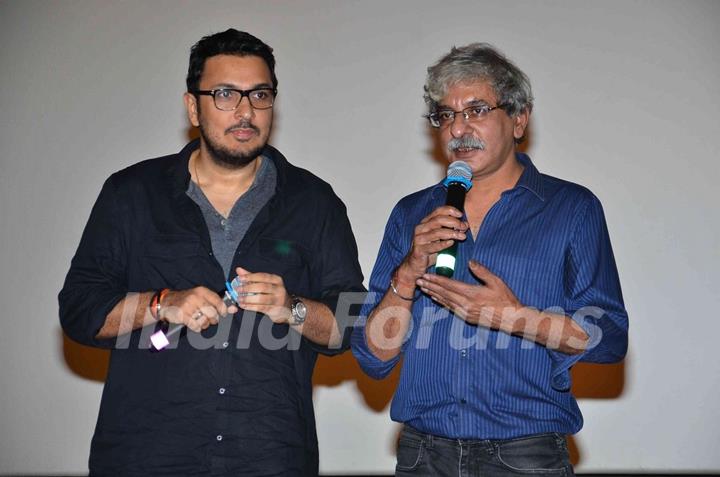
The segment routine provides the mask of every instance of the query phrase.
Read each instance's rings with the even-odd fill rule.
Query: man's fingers
[[[448,216],[438,216],[426,222],[421,222],[415,229],[415,235],[417,235],[441,228],[445,228],[453,230],[466,231],[468,227],[466,223],[457,218]]]
[[[195,290],[194,300],[192,302],[194,306],[195,306],[207,316],[213,319],[217,318],[219,316],[224,316],[228,314],[227,308],[223,301],[218,294],[205,287],[197,287]]]
[[[278,306],[284,306],[284,297],[286,296],[284,288],[275,287],[270,291],[250,291],[253,290],[261,290],[268,287],[263,287],[253,287],[243,288],[238,290],[248,294],[244,295],[240,295],[239,304],[243,309],[247,305]]]
[[[421,231],[428,229],[432,229],[440,227],[452,228],[453,229],[463,230],[467,229],[467,224],[458,218],[449,216],[438,216],[431,219],[426,222],[422,222],[416,227]]]
[[[457,240],[462,241],[466,239],[466,236],[464,232],[445,228],[440,228],[427,233],[416,235],[415,239],[415,243],[420,246],[436,242],[440,240]]]
[[[207,317],[210,325],[216,325],[220,317],[225,315],[222,310],[218,310],[215,306],[207,305],[201,307],[199,311],[206,317]]]
[[[445,205],[434,209],[432,212],[422,219],[420,223],[425,223],[431,220],[436,217],[443,216],[449,216],[458,218],[458,219],[462,217],[462,213],[457,209],[451,206]]]
[[[249,273],[242,276],[242,283],[264,283],[277,285],[283,283],[282,278],[278,275],[267,273],[258,272],[256,273]]]
[[[445,249],[451,246],[454,242],[454,240],[441,240],[443,241],[438,241],[427,244],[421,247],[420,248],[423,254],[432,255]]]
[[[191,330],[198,333],[205,329],[209,326],[209,320],[199,309],[197,311],[191,314],[184,320],[184,324]]]
[[[484,266],[478,262],[474,260],[469,260],[469,268],[472,274],[478,279],[485,285],[497,277]]]
[[[434,301],[444,307],[449,308],[449,307],[446,301],[441,296],[436,294],[428,289],[425,289],[421,288],[421,290],[425,293]]]
[[[245,282],[235,289],[241,297],[245,295],[250,296],[261,294],[266,295],[270,294],[274,294],[278,288],[277,285],[260,282]]]
[[[217,325],[221,316],[223,316],[219,310],[212,304],[206,303],[198,308],[192,313],[185,314],[190,318],[184,321],[185,325],[194,332],[199,332],[206,329],[210,326]]]
[[[464,300],[469,294],[468,285],[445,277],[431,274],[426,274],[416,282],[423,292],[441,297],[440,298],[452,306],[457,306],[462,304]]]

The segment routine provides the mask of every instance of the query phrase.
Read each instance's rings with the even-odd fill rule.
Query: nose
[[[238,105],[234,111],[234,115],[239,118],[251,118],[254,114],[254,110],[252,106],[248,97],[243,96],[240,101]]]
[[[461,137],[467,133],[469,129],[469,122],[466,118],[464,114],[460,112],[455,114],[451,123],[448,127],[450,128],[450,132],[453,137],[457,138]]]

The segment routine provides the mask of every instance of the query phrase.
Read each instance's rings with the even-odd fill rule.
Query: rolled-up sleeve
[[[317,251],[319,259],[312,273],[319,278],[321,293],[319,301],[327,306],[333,312],[342,336],[341,344],[336,347],[323,346],[308,340],[309,345],[318,352],[327,355],[335,355],[349,349],[353,325],[358,316],[360,305],[364,301],[366,289],[363,285],[363,276],[358,260],[358,251],[354,235],[347,214],[345,205],[333,193],[333,200],[330,204],[326,219],[322,225]]]
[[[122,212],[118,206],[118,197],[111,177],[105,182],[94,206],[65,280],[64,285],[58,296],[60,323],[65,333],[73,340],[85,345],[107,348],[114,346],[115,339],[97,339],[96,335],[105,323],[107,316],[117,303],[123,299],[127,294],[125,235],[120,225]]]
[[[399,219],[400,213],[397,205],[391,214],[386,226],[384,235],[375,265],[370,278],[369,291],[352,334],[352,352],[364,372],[374,379],[381,379],[388,375],[400,359],[399,355],[387,361],[383,361],[376,357],[370,350],[367,343],[365,329],[368,317],[386,294],[392,274],[404,257],[406,253],[401,244],[401,237]]]
[[[626,354],[628,342],[628,317],[624,304],[616,265],[602,207],[598,199],[593,196],[584,204],[584,211],[580,212],[572,237],[566,259],[565,275],[566,313],[585,330],[589,337],[588,345],[584,352],[576,355],[570,355],[557,351],[549,350],[553,362],[552,371],[552,387],[558,390],[568,390],[571,384],[569,370],[578,361],[598,363],[612,363],[622,360]]]

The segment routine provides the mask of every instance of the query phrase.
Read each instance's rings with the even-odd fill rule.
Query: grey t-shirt
[[[232,279],[230,275],[233,256],[240,242],[257,214],[274,194],[277,180],[277,171],[271,159],[263,156],[262,163],[250,188],[236,201],[227,218],[223,217],[211,204],[199,186],[191,180],[186,193],[201,209],[208,228],[214,255],[222,267],[227,278]]]

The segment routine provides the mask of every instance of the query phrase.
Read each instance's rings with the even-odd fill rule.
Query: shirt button
[[[223,342],[222,345],[223,348],[227,348],[229,346],[229,342],[225,341],[227,342]]]
[[[227,220],[226,219],[222,219],[221,221],[221,225],[224,226],[227,224]]]
[[[467,355],[467,351],[465,350],[461,350],[461,355],[462,357],[466,357]]]
[[[218,442],[222,441],[223,437],[222,435],[218,435],[217,434],[216,439]]]
[[[226,391],[226,389],[224,388],[219,388],[218,392],[219,392],[220,395],[224,395]]]
[[[466,404],[466,400],[465,399],[461,399],[460,402],[462,404]]]
[[[208,254],[209,256],[213,256],[213,252],[209,252]]]

